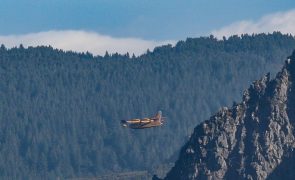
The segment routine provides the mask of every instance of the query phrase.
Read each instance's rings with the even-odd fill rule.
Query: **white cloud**
[[[271,33],[275,31],[279,31],[285,34],[288,33],[292,33],[290,34],[295,35],[295,9],[284,12],[276,12],[278,13],[271,14],[264,16],[256,21],[247,20],[241,21],[236,22],[229,25],[213,31],[210,33],[212,34],[218,38],[222,38],[223,36],[228,37],[232,35],[239,35],[247,33],[249,34],[256,33]]]
[[[81,31],[71,30],[66,30],[62,31],[50,31],[20,35],[14,35],[0,36],[0,44],[4,44],[7,48],[15,47],[23,43],[24,47],[33,46],[46,45],[46,46],[50,45],[55,48],[66,50],[70,50],[78,52],[85,52],[87,51],[92,53],[95,55],[104,55],[106,51],[113,53],[117,52],[121,54],[124,54],[128,52],[131,54],[139,55],[143,53],[148,49],[152,50],[154,47],[170,43],[171,44],[175,44],[175,41],[158,41],[146,40],[135,38],[115,38],[110,36],[104,35],[99,34],[94,32]]]

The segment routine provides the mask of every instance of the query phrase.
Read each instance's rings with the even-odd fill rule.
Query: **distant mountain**
[[[295,140],[295,50],[292,56],[288,58],[282,70],[271,81],[269,74],[265,76],[260,80],[254,82],[244,93],[242,102],[234,105],[231,109],[223,108],[216,114],[206,121],[197,126],[194,131],[189,140],[182,149],[179,158],[174,166],[165,179],[268,179],[294,179],[295,158],[294,154]]]
[[[189,38],[184,41],[180,41],[174,46],[168,45],[156,48],[138,57],[127,54],[123,55],[106,53],[104,57],[83,53],[66,52],[48,47],[34,47],[25,48],[21,46],[8,50],[3,44],[0,48],[0,179],[45,179],[88,177],[110,177],[114,174],[135,174],[141,172],[165,174],[176,160],[180,148],[188,139],[195,125],[207,118],[221,106],[228,106],[241,97],[243,90],[254,80],[268,72],[274,73],[278,71],[283,61],[295,48],[295,40],[293,36],[277,32],[270,34],[263,34],[236,36],[221,40],[211,37]],[[147,117],[155,114],[158,110],[162,110],[163,115],[167,117],[166,123],[163,127],[144,130],[133,130],[120,127],[120,119]]]

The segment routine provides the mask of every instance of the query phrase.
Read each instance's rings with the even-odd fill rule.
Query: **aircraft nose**
[[[121,123],[123,127],[127,127],[127,123],[126,120],[121,120]]]

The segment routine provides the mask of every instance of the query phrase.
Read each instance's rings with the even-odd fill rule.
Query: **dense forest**
[[[184,41],[180,41],[174,46],[168,45],[162,46],[137,57],[127,54],[123,55],[106,53],[104,57],[97,56],[87,53],[66,52],[48,47],[31,47],[25,48],[21,45],[15,48],[7,49],[3,44],[0,49],[0,178],[24,179],[41,178],[52,179],[58,177],[66,178],[81,177],[92,177],[114,173],[133,171],[147,171],[152,174],[160,171],[162,167],[176,160],[180,148],[189,137],[194,127],[215,112],[222,106],[230,106],[241,98],[243,90],[254,80],[268,72],[273,74],[279,70],[284,60],[295,48],[295,39],[290,35],[283,35],[277,31],[271,34],[265,34],[234,36],[220,40],[213,37],[188,38]],[[154,115],[160,109],[167,118],[165,126],[143,130],[134,130],[121,127],[119,121],[123,119],[144,117]]]

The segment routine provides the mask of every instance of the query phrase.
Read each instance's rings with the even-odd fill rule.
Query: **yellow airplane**
[[[121,120],[121,123],[123,127],[128,127],[134,129],[141,129],[154,127],[161,126],[164,122],[165,117],[162,117],[162,113],[160,110],[155,116],[150,118],[136,119],[125,120]]]

